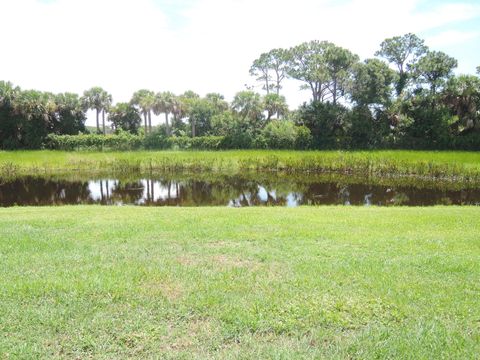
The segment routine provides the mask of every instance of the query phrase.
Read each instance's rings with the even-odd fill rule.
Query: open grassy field
[[[369,176],[403,175],[423,177],[450,178],[456,181],[480,181],[480,153],[474,152],[380,151],[349,152],[333,151],[293,151],[241,150],[239,151],[190,151],[84,152],[39,151],[0,152],[0,175],[5,176],[23,174],[66,172],[73,171],[89,171],[132,172],[147,171],[152,172],[175,171],[221,171],[229,173],[240,173],[251,170],[303,172],[335,172]]]
[[[65,207],[0,209],[0,358],[93,358],[97,359],[128,358],[252,358],[387,358],[474,359],[480,352],[480,209],[471,207],[397,208],[306,207],[292,209],[278,208],[156,208],[79,206]]]

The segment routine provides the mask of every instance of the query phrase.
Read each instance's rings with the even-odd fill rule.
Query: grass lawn
[[[480,352],[480,208],[466,207],[402,208],[315,207],[287,208],[155,208],[79,206],[74,207],[20,208],[0,209],[0,358],[93,358],[97,359],[140,358],[232,358],[357,358],[474,359]]]

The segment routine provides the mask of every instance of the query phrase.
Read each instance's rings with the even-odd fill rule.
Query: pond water
[[[349,183],[348,178],[331,180],[305,176],[293,178],[272,176],[267,180],[254,177],[244,178],[237,176],[226,176],[210,179],[201,179],[197,177],[171,176],[167,179],[160,177],[129,179],[124,180],[116,178],[64,179],[33,177],[25,177],[8,180],[0,180],[0,206],[31,206],[77,204],[125,205],[129,204],[149,206],[232,206],[236,207],[255,206],[271,206],[330,205],[335,204],[368,206],[372,205],[387,206],[398,205],[411,206],[450,205],[480,205],[480,188],[467,189],[459,188],[451,189],[436,185],[421,188],[409,185],[379,185],[364,183]]]

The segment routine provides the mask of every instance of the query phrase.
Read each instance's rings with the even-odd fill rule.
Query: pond
[[[447,186],[433,182],[420,186],[415,183],[402,181],[382,183],[356,180],[347,176],[327,177],[305,175],[301,176],[274,175],[264,176],[252,174],[248,176],[235,175],[201,176],[193,174],[171,174],[167,176],[142,176],[125,178],[110,176],[89,176],[47,177],[29,176],[0,181],[0,206],[34,206],[78,204],[127,205],[160,206],[229,206],[233,207],[262,206],[336,205],[385,206],[401,205],[406,206],[455,205],[480,205],[480,187],[466,188],[453,184]]]

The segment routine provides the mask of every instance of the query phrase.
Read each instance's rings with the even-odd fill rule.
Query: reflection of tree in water
[[[128,204],[136,204],[142,200],[144,196],[144,185],[140,179],[136,181],[129,181],[125,182],[121,181],[115,181],[112,189],[106,201],[110,204],[117,204],[121,203]]]
[[[58,181],[49,179],[33,177],[25,177],[2,183],[0,190],[0,203],[2,206],[25,205],[50,205],[55,204],[59,205],[66,204],[75,204],[88,202],[90,192],[88,188],[88,182],[74,182]]]
[[[247,206],[270,205],[274,206],[297,205],[342,204],[362,205],[366,204],[379,205],[420,205],[451,204],[480,204],[480,189],[468,190],[423,189],[398,186],[393,187],[365,184],[348,184],[340,182],[316,182],[306,177],[289,178],[288,176],[271,177],[261,176],[257,179],[250,177],[233,176],[205,177],[199,179],[194,176],[181,176],[177,177],[173,176],[154,179],[140,179],[118,180],[108,179],[84,181],[66,181],[35,177],[26,177],[0,182],[0,206],[25,205],[35,205],[95,203],[106,204],[140,204],[156,206],[227,206]]]

